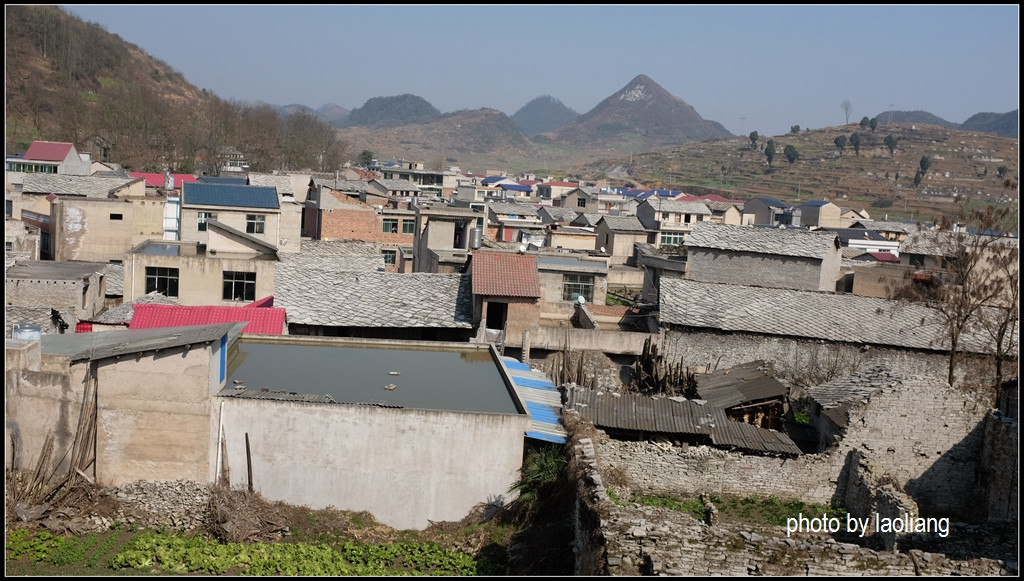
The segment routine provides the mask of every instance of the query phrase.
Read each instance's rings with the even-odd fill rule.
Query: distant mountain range
[[[926,124],[961,130],[995,134],[1004,137],[1019,138],[1019,110],[1014,110],[1006,113],[978,113],[959,124],[947,121],[930,113],[923,111],[886,111],[874,116],[881,122],[887,122],[906,124]]]
[[[512,115],[511,119],[529,138],[558,128],[573,122],[579,118],[580,114],[565,105],[559,100],[549,95],[545,95],[532,100]]]

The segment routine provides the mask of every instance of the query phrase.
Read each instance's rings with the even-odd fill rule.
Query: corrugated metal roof
[[[227,206],[249,208],[279,209],[278,195],[275,188],[269,187],[238,185],[229,185],[202,183],[197,182],[193,183],[185,182],[183,186],[183,205],[212,206]]]
[[[23,159],[31,161],[64,161],[68,154],[74,147],[73,143],[62,142],[34,141],[30,146],[24,155]]]
[[[473,294],[478,295],[505,297],[524,297],[533,298],[540,297],[540,286],[535,255],[477,251],[473,253],[471,265],[472,286]]]
[[[558,389],[543,372],[534,370],[527,364],[518,362],[508,357],[500,357],[500,361],[506,373],[511,380],[518,396],[523,403],[531,419],[530,428],[525,434],[526,437],[557,443],[567,443],[567,433],[561,423],[562,397]]]
[[[659,399],[637,394],[614,395],[587,389],[568,388],[565,406],[576,411],[599,427],[667,434],[686,434],[706,437],[713,445],[756,452],[800,455],[801,451],[786,434],[727,419],[724,409],[690,400]]]
[[[786,387],[780,382],[764,372],[765,362],[759,360],[706,374],[696,375],[697,391],[700,397],[716,407],[727,408],[749,402],[761,401],[784,397],[787,393]]]
[[[243,323],[223,323],[223,324],[135,330],[116,330],[101,332],[52,335],[43,335],[41,339],[41,353],[67,356],[74,361],[83,359],[96,360],[121,355],[176,347],[198,343],[205,343],[218,340],[225,335],[231,335],[239,332]]]
[[[143,329],[236,322],[248,322],[243,333],[282,335],[285,324],[285,309],[272,307],[254,308],[226,306],[190,306],[155,304],[136,304],[129,329]]]

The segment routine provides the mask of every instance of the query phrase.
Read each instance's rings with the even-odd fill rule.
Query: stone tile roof
[[[535,255],[477,251],[472,254],[471,268],[472,290],[474,295],[481,295],[503,297],[524,297],[535,298],[540,297],[540,286]]]
[[[982,236],[974,234],[961,232],[953,232],[946,230],[918,230],[909,234],[899,247],[899,252],[932,256],[950,256],[954,254],[956,248],[965,246],[979,249],[986,246],[993,249],[998,248],[1017,249],[1019,245],[1018,239],[1006,237]]]
[[[602,218],[610,230],[617,232],[633,232],[642,233],[647,231],[636,216],[615,216],[603,215]]]
[[[543,207],[538,209],[538,215],[541,216],[543,222],[547,223],[551,222],[568,223],[575,219],[578,214],[573,208],[561,207]]]
[[[291,181],[291,176],[287,175],[280,175],[256,173],[248,173],[249,183],[252,186],[274,187],[279,194],[294,194]]]
[[[660,284],[660,321],[665,324],[739,332],[926,350],[944,350],[945,341],[939,341],[941,326],[936,312],[922,305],[856,295],[700,282],[673,278],[662,278]],[[987,341],[983,333],[970,331],[961,338],[961,347],[970,352],[984,352]]]
[[[901,385],[902,377],[892,372],[886,365],[876,365],[845,377],[812,387],[807,388],[808,395],[826,410],[851,401],[864,398],[884,387],[891,387]]]
[[[377,179],[376,182],[384,186],[389,191],[413,191],[417,192],[421,191],[419,187],[409,180],[391,179]]]
[[[122,264],[109,263],[102,268],[102,275],[104,276],[106,289],[105,294],[108,296],[123,296],[124,269]]]
[[[690,248],[708,248],[727,251],[802,257],[824,259],[840,247],[838,239],[834,233],[799,230],[728,225],[705,221],[696,223],[684,241],[684,245]]]
[[[370,257],[381,258],[381,244],[372,242],[341,240],[311,240],[303,239],[301,243],[301,253],[282,256],[281,260],[309,261],[310,266],[321,262],[328,263],[320,259],[314,260],[310,257]]]
[[[656,201],[647,200],[646,202],[657,211],[662,212],[668,212],[684,214],[707,215],[711,215],[711,211],[706,203],[694,201],[680,201],[669,199],[660,199]]]
[[[127,302],[105,311],[94,318],[92,322],[108,324],[123,324],[128,325],[134,315],[134,304],[155,304],[178,305],[178,301],[172,298],[167,297],[158,291],[154,291],[140,297],[134,301]]]
[[[593,213],[578,213],[575,219],[571,220],[573,225],[580,225],[590,227],[594,227],[604,216],[603,214]]]
[[[22,189],[23,193],[68,195],[81,196],[92,198],[110,198],[118,191],[136,182],[145,180],[141,178],[126,178],[82,176],[31,173],[25,175]]]
[[[539,216],[539,208],[528,204],[521,204],[513,202],[491,202],[487,207],[496,214],[505,215],[532,216]]]
[[[343,327],[442,328],[472,328],[472,299],[470,275],[434,273],[345,272],[295,267],[294,263],[284,262],[277,266],[275,277],[275,305],[287,309],[287,323]]]
[[[314,185],[343,192],[364,193],[370,193],[373,191],[368,187],[369,181],[354,180],[314,179]]]
[[[712,213],[720,213],[725,212],[734,207],[741,211],[744,208],[742,203],[709,200],[704,202],[705,204]]]
[[[878,232],[890,232],[911,233],[916,231],[920,228],[915,224],[892,221],[860,220],[856,220],[850,227],[855,227],[859,226],[867,229],[874,230]]]
[[[59,330],[53,320],[51,307],[45,306],[31,306],[5,305],[5,337],[12,338],[14,325],[34,324],[39,326],[41,334],[59,334]],[[73,310],[66,310],[60,313],[62,319],[71,327],[76,323]],[[73,329],[69,328],[64,331],[73,333]]]

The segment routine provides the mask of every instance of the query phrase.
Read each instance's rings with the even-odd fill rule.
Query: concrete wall
[[[180,240],[207,243],[209,230],[199,232],[198,225],[198,212],[205,212],[214,213],[216,221],[241,232],[247,233],[247,215],[264,216],[264,234],[248,233],[252,236],[274,246],[278,246],[282,230],[282,218],[280,209],[262,208],[243,208],[220,206],[183,206],[181,210],[180,233]],[[285,237],[298,239],[297,231]]]
[[[165,199],[156,197],[137,197],[114,199],[63,197],[53,206],[55,261],[75,260],[105,262],[112,260],[123,260],[126,251],[148,239],[160,239],[163,235],[163,212]]]
[[[856,264],[853,268],[853,279],[852,294],[863,296],[882,298],[889,298],[889,290],[908,284],[907,277],[916,269],[912,267],[898,264],[891,264],[876,262],[867,262],[862,264]]]
[[[225,458],[233,486],[247,485],[245,434],[249,436],[254,488],[266,498],[317,508],[332,506],[346,510],[368,510],[381,522],[400,529],[424,529],[431,520],[460,520],[476,505],[492,496],[505,495],[517,478],[523,455],[524,434],[528,427],[527,415],[482,414],[355,405],[320,404],[224,398],[223,423]]]
[[[98,410],[96,437],[97,462],[88,473],[102,486],[116,486],[141,479],[159,481],[183,479],[204,483],[212,482],[215,426],[211,406],[211,386],[219,389],[219,368],[215,367],[217,347],[195,347],[187,351],[183,348],[173,348],[143,355],[104,359],[95,363],[96,389],[89,388]],[[11,466],[10,442],[12,434],[18,443],[17,464],[24,469],[34,470],[47,435],[54,435],[53,456],[49,468],[67,470],[69,454],[77,432],[91,366],[89,361],[71,363],[65,356],[39,355],[39,342],[7,340],[5,428],[8,449],[7,466]]]
[[[644,341],[649,337],[657,340],[658,336],[645,333],[552,327],[539,327],[530,330],[530,346],[534,349],[543,349],[555,351],[561,351],[565,345],[567,330],[569,343],[573,351],[598,351],[604,353],[639,355],[642,351]],[[522,342],[521,335],[513,335],[506,336],[506,347],[520,347]]]
[[[835,263],[835,270],[824,272],[826,265],[819,259],[759,254],[743,252],[725,252],[713,249],[697,248],[690,248],[687,255],[686,278],[693,281],[752,285],[799,290],[828,291],[835,291],[835,282],[839,275],[839,263]]]
[[[188,306],[195,305],[238,305],[236,301],[223,300],[223,271],[256,272],[256,299],[274,294],[274,276],[277,260],[254,260],[250,257],[227,258],[207,255],[171,256],[132,253],[126,256],[124,264],[124,301],[128,302],[146,294],[146,267],[166,267],[179,269],[179,304]],[[182,246],[183,251],[191,247]]]
[[[984,425],[984,435],[982,484],[987,491],[987,514],[989,519],[997,519],[1018,518],[1019,507],[1019,428],[1017,419],[1009,418],[993,410],[986,417]]]

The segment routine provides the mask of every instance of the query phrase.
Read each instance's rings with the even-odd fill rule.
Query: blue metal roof
[[[513,381],[517,386],[534,388],[555,390],[557,389],[552,382],[544,380],[533,379],[529,378],[513,376]]]
[[[500,189],[518,191],[529,192],[533,189],[529,186],[517,184],[497,184]]]
[[[762,196],[755,198],[761,201],[767,205],[773,207],[789,207],[784,203],[776,198]]]
[[[821,207],[831,202],[825,201],[817,200],[815,201],[810,201],[806,202],[802,205],[812,207]]]
[[[263,186],[230,185],[184,182],[183,187],[183,205],[208,205],[253,208],[279,209],[279,203],[276,188]]]
[[[568,439],[564,436],[557,436],[534,431],[526,431],[526,436],[530,438],[549,442],[562,444],[567,443]]]
[[[511,370],[530,371],[532,367],[528,364],[516,361],[508,360],[503,362],[506,367]]]
[[[481,181],[481,185],[486,185],[506,179],[505,177],[501,176],[488,176]]]

